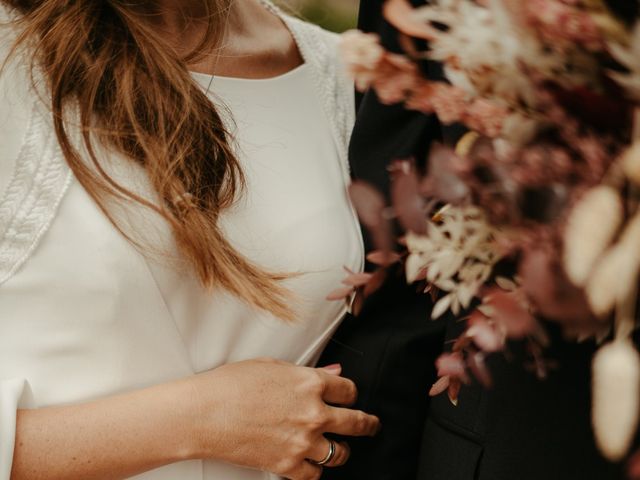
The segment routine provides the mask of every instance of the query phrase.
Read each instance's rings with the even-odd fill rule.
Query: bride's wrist
[[[176,450],[181,460],[204,459],[216,459],[224,457],[224,445],[220,442],[224,436],[223,430],[225,419],[218,415],[220,409],[215,407],[219,397],[216,393],[225,391],[224,379],[217,378],[215,371],[197,375],[177,382],[172,386],[175,391],[171,395],[174,399],[175,406],[173,408],[176,413],[174,420],[176,434]],[[212,382],[216,384],[212,389]]]
[[[159,391],[155,392],[155,400],[161,404],[162,422],[165,426],[163,434],[167,448],[167,454],[171,463],[181,461],[211,458],[211,453],[205,448],[203,418],[203,406],[196,385],[196,376],[156,387]]]

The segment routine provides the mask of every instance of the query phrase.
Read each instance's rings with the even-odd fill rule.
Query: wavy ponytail
[[[221,118],[213,105],[191,77],[186,65],[198,52],[182,59],[148,22],[149,13],[140,6],[151,2],[132,2],[128,0],[0,0],[20,12],[19,24],[21,33],[17,45],[25,44],[34,54],[34,66],[44,72],[51,95],[51,109],[57,137],[67,162],[78,180],[118,229],[124,234],[106,206],[110,198],[133,201],[155,211],[165,219],[171,227],[181,254],[192,267],[205,288],[221,287],[251,304],[286,320],[292,320],[288,291],[279,283],[284,277],[263,271],[238,253],[226,239],[218,226],[220,212],[230,206],[244,185],[243,175]],[[94,138],[143,167],[161,202],[156,205],[120,185],[108,175],[98,159],[94,143]],[[231,0],[208,0],[208,34],[199,47],[214,47],[218,44],[224,28],[222,13]],[[77,105],[84,146],[90,159],[88,163],[73,145],[64,112],[71,105]]]

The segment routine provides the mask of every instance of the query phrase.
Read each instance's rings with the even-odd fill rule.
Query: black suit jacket
[[[368,301],[359,317],[346,319],[323,355],[322,364],[340,362],[346,376],[355,380],[360,391],[357,407],[380,416],[383,430],[375,439],[351,439],[352,458],[346,467],[326,470],[323,478],[345,480],[598,480],[623,478],[621,466],[608,464],[596,451],[590,424],[590,361],[596,346],[590,343],[579,345],[564,343],[560,335],[550,326],[554,343],[549,355],[559,364],[546,381],[540,381],[523,367],[524,354],[518,344],[510,346],[509,361],[502,354],[490,360],[496,386],[488,391],[479,386],[463,387],[458,407],[454,407],[444,395],[430,400],[427,393],[435,379],[434,362],[452,338],[459,334],[460,324],[451,318],[436,322],[429,320],[431,302],[406,283],[399,268],[380,291]],[[371,182],[386,193],[389,185],[387,167],[393,159],[413,156],[419,161],[425,159],[430,143],[447,136],[434,117],[406,111],[402,107],[380,105],[374,93],[370,92],[359,98],[358,117],[350,150],[353,177]],[[387,48],[398,51],[397,33],[381,19],[382,0],[364,0],[361,5],[360,29],[380,33]],[[438,76],[437,69],[427,65],[430,74]]]

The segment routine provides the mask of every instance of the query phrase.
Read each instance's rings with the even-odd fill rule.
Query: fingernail
[[[328,373],[335,374],[340,374],[342,370],[342,368],[341,364],[337,363],[333,364],[323,367],[323,370],[327,371]]]

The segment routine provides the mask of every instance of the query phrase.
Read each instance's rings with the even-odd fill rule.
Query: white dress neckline
[[[191,76],[201,84],[207,85],[211,80],[242,83],[247,82],[257,84],[275,82],[293,77],[310,68],[307,63],[301,63],[301,64],[285,72],[275,76],[260,78],[253,78],[237,77],[203,73],[202,72],[190,71]]]

